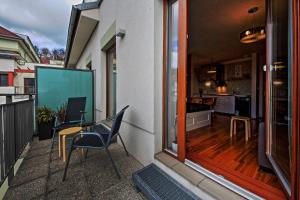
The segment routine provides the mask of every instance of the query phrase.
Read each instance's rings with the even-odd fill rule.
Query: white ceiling
[[[253,16],[247,13],[249,9],[256,6],[259,8],[255,18],[255,26],[260,25],[265,26],[265,0],[191,0],[189,7],[188,25],[189,29],[189,40],[188,38],[189,54],[197,55],[198,59],[201,64],[209,63],[212,61],[217,62],[244,57],[252,52],[264,49],[265,40],[256,43],[248,44],[244,44],[240,43],[239,38],[241,32],[253,26]]]

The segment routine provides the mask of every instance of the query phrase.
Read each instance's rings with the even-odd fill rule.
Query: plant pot
[[[52,138],[52,132],[53,124],[51,121],[47,123],[38,123],[38,130],[39,136],[39,140],[43,140]]]
[[[171,147],[172,151],[177,153],[177,143],[173,142],[172,141]]]

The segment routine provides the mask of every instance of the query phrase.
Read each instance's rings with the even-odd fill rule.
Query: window
[[[0,74],[0,86],[8,86],[8,74]]]
[[[33,78],[24,78],[24,94],[31,94],[35,93],[35,79]]]

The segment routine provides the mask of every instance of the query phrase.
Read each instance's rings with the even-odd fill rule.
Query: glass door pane
[[[292,120],[291,111],[291,95],[292,87],[291,82],[292,78],[291,69],[291,42],[290,31],[291,29],[289,19],[289,1],[285,0],[275,0],[277,1],[268,0],[268,19],[267,23],[268,41],[268,50],[267,54],[269,67],[268,74],[269,112],[269,149],[268,156],[275,171],[288,193],[290,193],[290,170],[291,158],[290,153],[291,145],[290,141],[291,135],[291,124]]]
[[[178,68],[178,1],[170,1],[168,11],[168,51],[167,74],[167,91],[166,100],[167,110],[166,115],[167,119],[166,120],[167,124],[166,129],[166,143],[165,145],[166,149],[170,150],[175,153],[177,153],[177,104],[178,86],[177,82]]]

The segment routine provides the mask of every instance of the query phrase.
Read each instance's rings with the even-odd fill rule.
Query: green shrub
[[[54,116],[54,112],[49,108],[45,106],[37,108],[37,119],[38,123],[48,123],[52,121]]]

